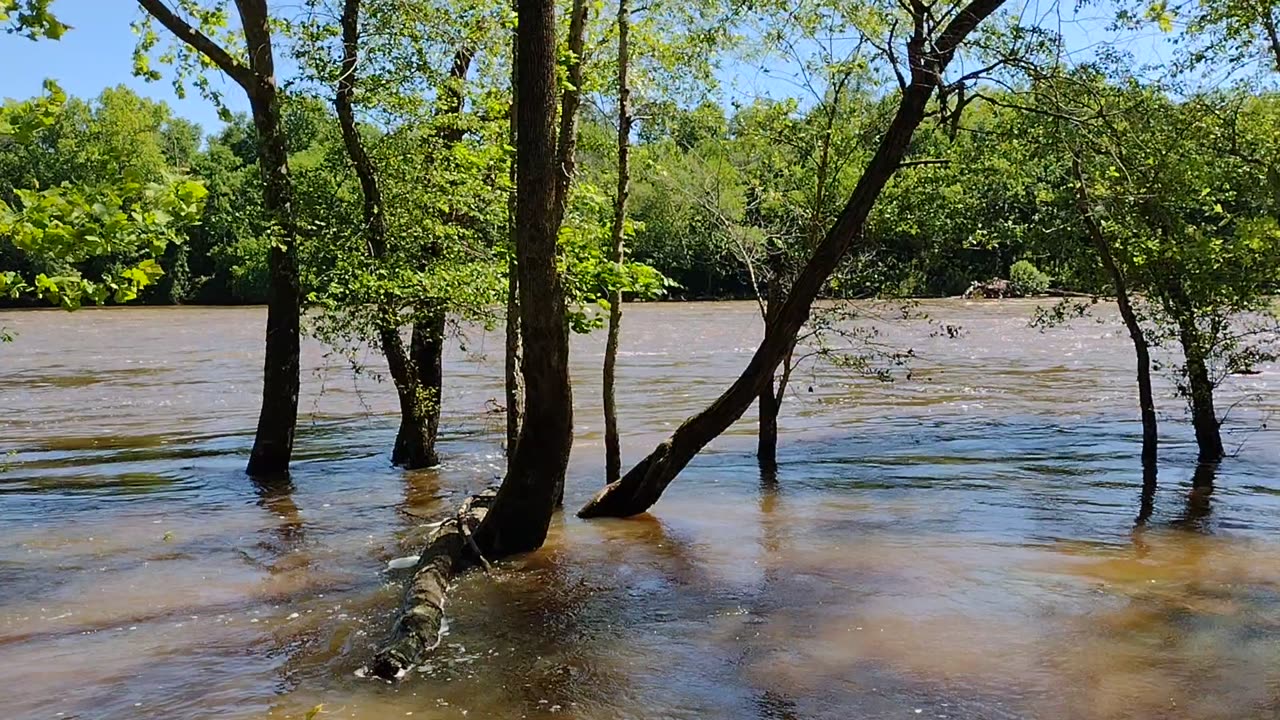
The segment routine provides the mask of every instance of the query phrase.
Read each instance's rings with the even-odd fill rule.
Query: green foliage
[[[559,233],[559,266],[569,311],[570,329],[578,333],[588,333],[603,326],[610,306],[608,299],[614,290],[622,292],[628,299],[651,300],[662,296],[673,283],[654,268],[642,262],[628,261],[618,264],[609,259],[612,213],[612,197],[590,183],[579,181],[575,186],[569,214]],[[637,227],[634,222],[630,222],[623,228],[627,238],[633,238]]]
[[[1041,271],[1033,264],[1026,260],[1019,260],[1011,265],[1009,272],[1010,291],[1017,297],[1030,297],[1042,295],[1050,288],[1050,277]]]
[[[52,0],[0,0],[0,25],[7,33],[18,34],[33,40],[45,38],[58,41],[70,27],[59,21],[51,11]]]
[[[66,136],[66,116],[76,114],[78,106],[68,106],[58,86],[47,82],[47,95],[22,103],[10,103],[0,110],[0,127],[9,139],[0,136],[0,165],[11,171],[9,183],[0,186],[0,260],[11,267],[0,267],[0,296],[8,299],[37,298],[74,310],[84,302],[125,302],[135,299],[141,290],[153,284],[163,272],[156,261],[171,243],[182,241],[181,230],[198,220],[206,193],[202,183],[158,172],[153,180],[136,164],[119,164],[94,177],[66,177],[56,184],[41,187],[43,179],[57,179],[58,171],[30,161],[43,155],[41,148],[58,147]],[[140,151],[140,147],[116,147],[116,156]]]

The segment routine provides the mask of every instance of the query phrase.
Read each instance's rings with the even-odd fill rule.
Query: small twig
[[[492,572],[492,565],[485,557],[476,543],[467,525],[463,513],[459,513],[454,519],[458,526],[460,531],[469,547],[477,558],[486,574]]]

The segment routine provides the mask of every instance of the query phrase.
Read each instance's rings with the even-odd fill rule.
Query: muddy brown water
[[[1117,324],[1086,321],[1044,334],[1026,327],[1033,303],[939,301],[924,304],[933,319],[883,327],[885,338],[917,352],[913,379],[883,385],[828,371],[802,372],[784,408],[777,484],[765,486],[754,462],[750,414],[680,476],[651,515],[620,522],[556,518],[545,549],[459,581],[448,606],[449,631],[428,664],[394,687],[356,675],[387,629],[403,578],[386,561],[413,552],[426,523],[502,472],[502,416],[490,412],[501,391],[501,335],[472,329],[449,355],[441,468],[403,473],[386,462],[395,424],[393,393],[369,374],[353,378],[344,360],[307,344],[297,461],[290,486],[256,487],[242,473],[256,416],[263,310],[182,308],[0,313],[15,342],[0,347],[0,718],[300,718],[318,707],[317,718],[1273,718],[1280,715],[1280,465],[1280,367],[1228,381],[1221,407],[1233,405],[1226,442],[1238,454],[1221,464],[1212,494],[1190,493],[1195,456],[1182,405],[1161,388],[1165,439],[1159,488],[1149,522],[1137,529],[1140,476],[1129,345]],[[752,304],[710,303],[632,307],[626,314],[619,393],[625,455],[633,461],[720,390],[745,364],[760,332]],[[576,438],[566,502],[576,508],[601,482],[600,337],[574,339]],[[964,326],[959,339],[935,332],[939,322]]]

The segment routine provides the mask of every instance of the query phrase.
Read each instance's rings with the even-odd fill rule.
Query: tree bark
[[[625,226],[629,193],[629,163],[632,120],[630,108],[629,56],[630,9],[628,0],[618,0],[617,22],[618,38],[617,78],[618,86],[617,183],[612,230],[612,248],[611,261],[621,270],[625,255]],[[603,370],[603,407],[605,418],[606,483],[617,481],[621,474],[621,455],[615,391],[617,356],[620,339],[620,326],[622,318],[622,290],[615,287],[610,294],[610,312]]]
[[[1140,412],[1143,428],[1142,462],[1144,469],[1144,483],[1154,484],[1158,459],[1158,425],[1151,382],[1151,364],[1148,341],[1131,302],[1125,275],[1115,261],[1111,247],[1093,213],[1084,176],[1078,158],[1073,158],[1073,170],[1076,181],[1076,204],[1089,236],[1115,289],[1117,305],[1134,347],[1136,359],[1136,377],[1138,386]]]
[[[558,229],[555,124],[556,77],[555,0],[519,0],[517,56],[519,71],[517,118],[517,250],[526,413],[511,465],[489,513],[476,531],[476,541],[488,556],[495,557],[536,549],[542,545],[562,487],[572,442],[572,398],[568,369],[568,332],[562,283],[556,266]]]
[[[435,439],[438,426],[439,357],[434,358],[435,389],[420,384],[417,352],[411,357],[401,337],[399,307],[383,303],[377,310],[378,336],[399,401],[401,420],[392,453],[392,463],[412,469],[436,465]],[[375,167],[364,146],[355,120],[354,102],[359,56],[359,24],[360,0],[345,0],[340,18],[343,53],[335,97],[335,106],[345,148],[361,186],[365,238],[369,254],[376,261],[385,261],[388,255],[385,207]],[[420,343],[416,327],[412,343],[416,351]],[[431,364],[434,360],[428,356],[421,361]]]
[[[979,23],[998,8],[1004,0],[974,0],[959,11],[937,38],[925,38],[926,9],[918,4],[907,57],[912,72],[893,119],[842,212],[797,277],[775,319],[767,325],[764,340],[739,378],[705,410],[686,420],[674,433],[616,483],[610,483],[579,511],[579,517],[628,516],[644,512],[653,505],[674,478],[702,448],[736,421],[762,392],[808,318],[812,303],[850,246],[861,239],[866,218],[880,192],[901,163],[913,135],[925,112],[927,103],[958,46]]]

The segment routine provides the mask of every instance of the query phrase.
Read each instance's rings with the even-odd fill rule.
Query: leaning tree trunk
[[[1134,346],[1137,364],[1136,375],[1143,432],[1142,462],[1144,470],[1144,487],[1149,485],[1154,489],[1158,456],[1158,426],[1151,381],[1151,364],[1148,341],[1132,304],[1125,275],[1115,261],[1110,244],[1093,214],[1084,176],[1078,159],[1073,157],[1073,169],[1077,184],[1076,202],[1078,211],[1105,269],[1111,280],[1116,293],[1117,306]]]
[[[841,214],[798,275],[775,319],[767,325],[764,339],[740,377],[705,410],[686,420],[672,435],[617,482],[609,484],[579,511],[579,517],[626,516],[642,513],[653,505],[668,485],[701,449],[735,422],[770,383],[774,373],[809,316],[812,303],[853,242],[861,238],[867,215],[882,189],[900,165],[915,131],[924,116],[929,98],[959,44],[985,18],[1002,4],[1003,0],[974,0],[957,14],[935,40],[926,39],[924,29],[926,21],[922,10],[915,20],[915,32],[907,47],[911,73],[894,117]]]
[[[419,382],[420,367],[417,353],[411,358],[401,337],[399,307],[384,303],[377,310],[378,336],[399,401],[401,420],[392,453],[392,463],[412,469],[436,465],[435,438],[438,425],[439,363],[435,358],[435,391]],[[377,262],[388,258],[385,206],[375,168],[364,146],[355,120],[354,102],[359,56],[359,24],[360,0],[345,0],[340,18],[343,53],[335,96],[335,106],[346,152],[355,170],[361,188],[365,238],[370,257]],[[416,325],[412,346],[417,350],[419,343]]]
[[[572,442],[572,397],[568,369],[568,335],[563,287],[557,268],[557,237],[558,233],[556,145],[555,141],[556,85],[555,0],[519,0],[517,56],[519,75],[517,117],[517,251],[526,414],[508,472],[490,510],[476,532],[477,543],[489,557],[496,557],[536,549],[543,543],[562,488]]]
[[[612,261],[620,270],[624,260],[625,225],[629,192],[629,163],[632,120],[630,111],[629,60],[629,45],[630,17],[629,0],[618,0],[617,24],[618,34],[618,130],[617,139],[618,161],[617,170],[618,174],[612,231]],[[615,389],[617,356],[619,347],[623,297],[621,289],[616,287],[610,292],[610,311],[603,369],[603,401],[605,420],[606,482],[616,482],[621,476],[621,455]]]
[[[1173,318],[1178,330],[1178,338],[1184,354],[1188,397],[1191,405],[1192,421],[1198,447],[1198,458],[1200,463],[1216,463],[1226,456],[1219,428],[1221,424],[1217,416],[1214,404],[1214,384],[1209,373],[1207,353],[1204,343],[1204,333],[1197,327],[1195,307],[1176,278],[1169,278],[1165,287],[1166,309]]]

